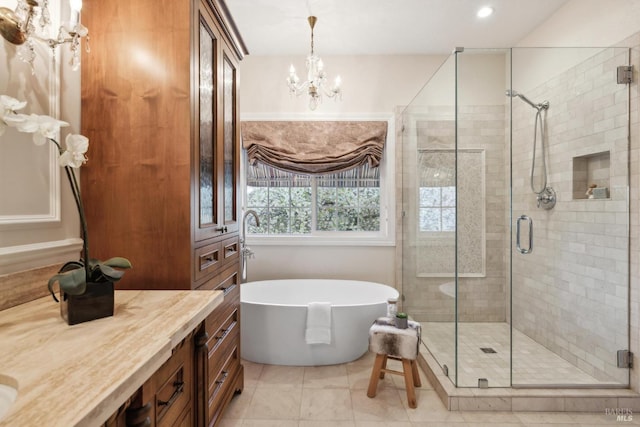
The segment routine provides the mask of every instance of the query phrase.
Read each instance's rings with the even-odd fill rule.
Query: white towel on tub
[[[306,344],[331,344],[331,303],[327,302],[312,302],[308,304],[307,313],[307,322],[305,336]]]

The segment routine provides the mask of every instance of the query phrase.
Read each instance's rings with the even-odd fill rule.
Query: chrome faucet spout
[[[244,214],[242,222],[242,233],[241,240],[243,244],[246,239],[246,226],[247,220],[249,216],[250,215],[254,217],[256,226],[260,228],[260,223],[258,215],[256,211],[251,209],[252,210],[247,210]]]

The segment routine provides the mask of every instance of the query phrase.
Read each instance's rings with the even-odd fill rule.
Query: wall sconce
[[[80,41],[82,37],[87,37],[86,50],[89,51],[88,40],[88,29],[79,22],[82,0],[70,0],[71,16],[70,22],[61,25],[56,38],[49,38],[48,33],[48,28],[51,23],[48,7],[48,0],[18,0],[17,7],[14,11],[5,7],[0,7],[0,35],[9,42],[18,46],[18,55],[24,62],[28,62],[33,69],[33,63],[35,56],[34,40],[45,43],[54,51],[58,45],[69,43],[69,48],[72,54],[71,65],[73,70],[77,70],[80,65],[80,57],[79,53]]]

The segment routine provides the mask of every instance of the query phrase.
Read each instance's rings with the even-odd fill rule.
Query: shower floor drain
[[[479,348],[485,353],[492,354],[497,353],[494,349],[489,347],[484,347],[486,348]]]

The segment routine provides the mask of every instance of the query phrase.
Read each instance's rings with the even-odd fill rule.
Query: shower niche
[[[610,199],[610,179],[611,173],[610,169],[611,157],[610,150],[574,157],[573,158],[573,200],[588,199]]]

